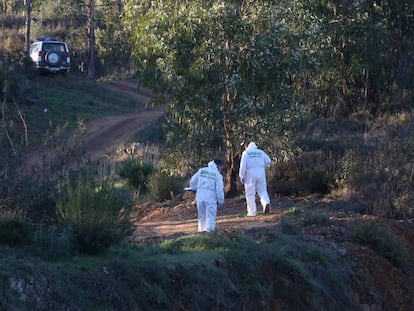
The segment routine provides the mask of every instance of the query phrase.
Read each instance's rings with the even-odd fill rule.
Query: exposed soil
[[[152,123],[161,117],[165,112],[163,108],[156,109],[150,109],[142,112],[124,115],[106,117],[89,121],[86,124],[87,130],[84,137],[85,150],[88,157],[93,160],[101,156],[106,153],[111,153],[121,144],[126,143],[132,136]]]
[[[146,108],[143,112],[132,113],[121,115],[105,117],[92,120],[86,122],[86,132],[83,137],[86,153],[89,158],[94,160],[105,154],[114,152],[117,146],[126,142],[137,133],[153,123],[165,114],[165,107],[159,107],[157,108]],[[135,82],[131,81],[104,81],[98,83],[116,92],[121,92],[132,99],[140,105],[147,107],[149,101],[154,95],[148,90],[138,88]]]
[[[137,228],[134,234],[134,239],[137,243],[160,241],[171,237],[197,233],[197,211],[193,195],[189,193],[184,195],[183,201],[172,206],[167,207],[153,204],[150,205],[143,203],[137,207]],[[243,197],[239,198],[227,199],[223,209],[218,210],[216,228],[216,232],[243,232],[247,230],[266,228],[274,228],[280,218],[289,209],[281,203],[275,204],[270,214],[264,215],[258,204],[258,212],[256,217],[246,217],[247,212]]]

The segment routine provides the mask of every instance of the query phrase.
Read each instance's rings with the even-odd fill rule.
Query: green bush
[[[269,190],[273,193],[277,193],[288,196],[291,195],[307,195],[316,193],[323,194],[329,193],[329,185],[333,182],[326,172],[329,170],[323,166],[324,164],[320,162],[321,160],[316,154],[304,154],[303,155],[295,159],[284,162],[279,162],[272,165],[268,171],[268,184]],[[314,164],[319,162],[319,166]]]
[[[401,266],[405,262],[406,258],[406,253],[402,244],[395,240],[392,235],[378,224],[374,222],[368,222],[366,223],[358,223],[353,226],[351,233],[352,240],[362,245],[368,246],[379,254],[386,258],[397,267]]]
[[[4,167],[8,173],[0,176],[0,208],[5,208],[11,210],[18,210],[24,213],[24,215],[34,223],[48,222],[51,223],[55,221],[56,209],[56,204],[52,194],[56,187],[56,181],[49,176],[45,175],[40,177],[33,174],[28,173],[25,169],[21,167],[21,163],[24,162],[24,149],[19,149],[16,157],[11,151],[7,151],[5,146],[4,153],[0,155],[0,167]]]
[[[61,192],[62,198],[58,200],[57,215],[61,223],[70,230],[73,237],[74,248],[81,253],[90,254],[96,254],[104,251],[114,244],[119,242],[132,233],[132,224],[130,221],[130,214],[132,207],[132,201],[130,195],[125,192],[115,189],[113,185],[106,183],[101,185],[95,186],[90,178],[79,178],[73,187],[69,182]]]
[[[171,200],[178,194],[182,193],[184,179],[180,176],[175,175],[171,175],[165,172],[161,171],[162,172],[157,172],[151,175],[148,180],[147,186],[151,194],[159,201],[163,202],[164,201]]]
[[[9,210],[0,210],[0,244],[12,245],[16,245],[24,243],[29,241],[31,236],[32,230],[32,224],[22,212]]]
[[[132,159],[125,161],[119,172],[119,176],[126,181],[127,186],[131,189],[140,192],[144,192],[144,193],[148,190],[146,184],[148,178],[155,170],[153,165],[136,159]]]
[[[413,136],[414,132],[413,114],[399,113],[397,114],[386,114],[368,123],[362,139],[354,139],[352,147],[347,150],[337,165],[335,177],[335,181],[342,193],[348,197],[355,198],[363,202],[365,208],[364,213],[390,218],[401,219],[409,219],[414,217],[414,209],[411,203],[414,199],[414,177],[413,173],[414,165],[412,161],[414,146]]]
[[[180,285],[180,295],[173,295],[174,302],[184,310],[350,310],[354,308],[348,289],[349,279],[346,271],[338,263],[338,259],[332,251],[320,248],[310,243],[300,235],[289,236],[273,232],[266,236],[260,243],[244,235],[224,236],[217,232],[209,235],[194,235],[166,241],[160,246],[172,257],[156,254],[157,258],[162,258],[165,267],[176,267],[175,271],[171,271],[174,286]],[[169,272],[161,273],[163,266],[156,269],[160,279],[157,284],[165,281],[165,276]],[[202,289],[191,292],[190,288]],[[157,295],[162,298],[168,295]],[[228,300],[233,296],[235,300]]]

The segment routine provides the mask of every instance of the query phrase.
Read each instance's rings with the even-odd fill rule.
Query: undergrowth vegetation
[[[407,245],[403,244],[397,240],[394,236],[385,229],[375,222],[365,222],[363,223],[355,223],[351,229],[351,238],[356,242],[370,247],[381,255],[389,260],[393,264],[398,267],[406,264],[408,258],[406,250]]]
[[[97,186],[90,177],[79,177],[75,182],[69,181],[63,186],[57,204],[57,211],[58,221],[72,234],[75,248],[79,253],[94,254],[101,253],[107,249],[112,245],[120,242],[131,234],[133,229],[130,219],[132,205],[132,201],[129,193],[118,189],[109,183],[104,183]]]
[[[46,303],[53,309],[82,307],[87,308],[104,307],[108,310],[133,309],[169,310],[173,305],[175,310],[209,310],[216,309],[225,310],[256,309],[257,305],[264,309],[272,309],[276,308],[289,309],[305,308],[309,310],[329,310],[353,307],[348,281],[349,271],[338,268],[336,254],[305,242],[300,239],[274,233],[273,236],[264,235],[255,241],[247,236],[225,236],[218,234],[190,236],[169,240],[159,245],[125,246],[111,248],[106,254],[95,257],[79,257],[75,260],[66,259],[63,263],[47,264],[32,257],[34,265],[30,265],[27,260],[6,268],[0,263],[2,274],[7,270],[10,276],[22,266],[28,271],[24,277],[14,276],[2,277],[0,282],[6,282],[8,278],[13,286],[3,296],[2,303],[13,304],[23,310],[29,308],[39,308]],[[11,290],[18,286],[25,288],[33,277],[40,273],[41,277],[36,277],[37,281],[32,284],[36,292],[42,289],[43,294],[36,296],[30,293],[24,301],[16,304]],[[46,293],[55,291],[60,293],[58,300]]]
[[[148,186],[149,191],[154,197],[158,201],[163,202],[168,200],[172,200],[178,195],[183,193],[184,183],[184,178],[173,174],[170,174],[165,171],[157,171],[149,176],[147,183],[147,188]]]
[[[148,191],[147,186],[147,182],[150,175],[155,171],[155,167],[150,163],[145,162],[139,159],[133,159],[129,159],[123,162],[119,170],[119,176],[125,180],[127,186],[133,191],[140,193],[145,193]]]

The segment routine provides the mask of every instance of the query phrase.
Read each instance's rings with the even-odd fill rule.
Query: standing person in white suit
[[[262,150],[257,148],[256,144],[254,142],[250,142],[246,149],[242,153],[239,172],[240,182],[244,185],[247,207],[247,216],[256,216],[256,192],[258,195],[265,214],[270,213],[270,200],[267,189],[266,176],[265,169],[270,165],[271,161],[270,157]]]
[[[209,162],[207,167],[199,169],[196,174],[193,175],[190,180],[190,189],[196,192],[196,202],[198,214],[198,232],[210,232],[215,230],[217,210],[217,202],[220,209],[223,207],[224,201],[224,191],[223,178],[220,172],[223,166],[223,161],[216,159]]]

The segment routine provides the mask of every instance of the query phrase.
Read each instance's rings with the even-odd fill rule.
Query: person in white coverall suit
[[[216,159],[209,162],[207,167],[199,169],[190,179],[190,189],[196,192],[196,202],[198,214],[198,232],[210,232],[215,230],[217,210],[217,203],[219,204],[219,208],[222,208],[224,203],[224,191],[223,178],[220,172],[223,165],[221,160]]]
[[[271,164],[271,160],[267,154],[262,150],[257,148],[256,144],[254,142],[250,142],[246,149],[242,153],[239,172],[240,182],[244,185],[247,207],[247,216],[256,216],[256,192],[258,195],[265,214],[270,213],[270,199],[267,190],[266,176],[265,169]]]

